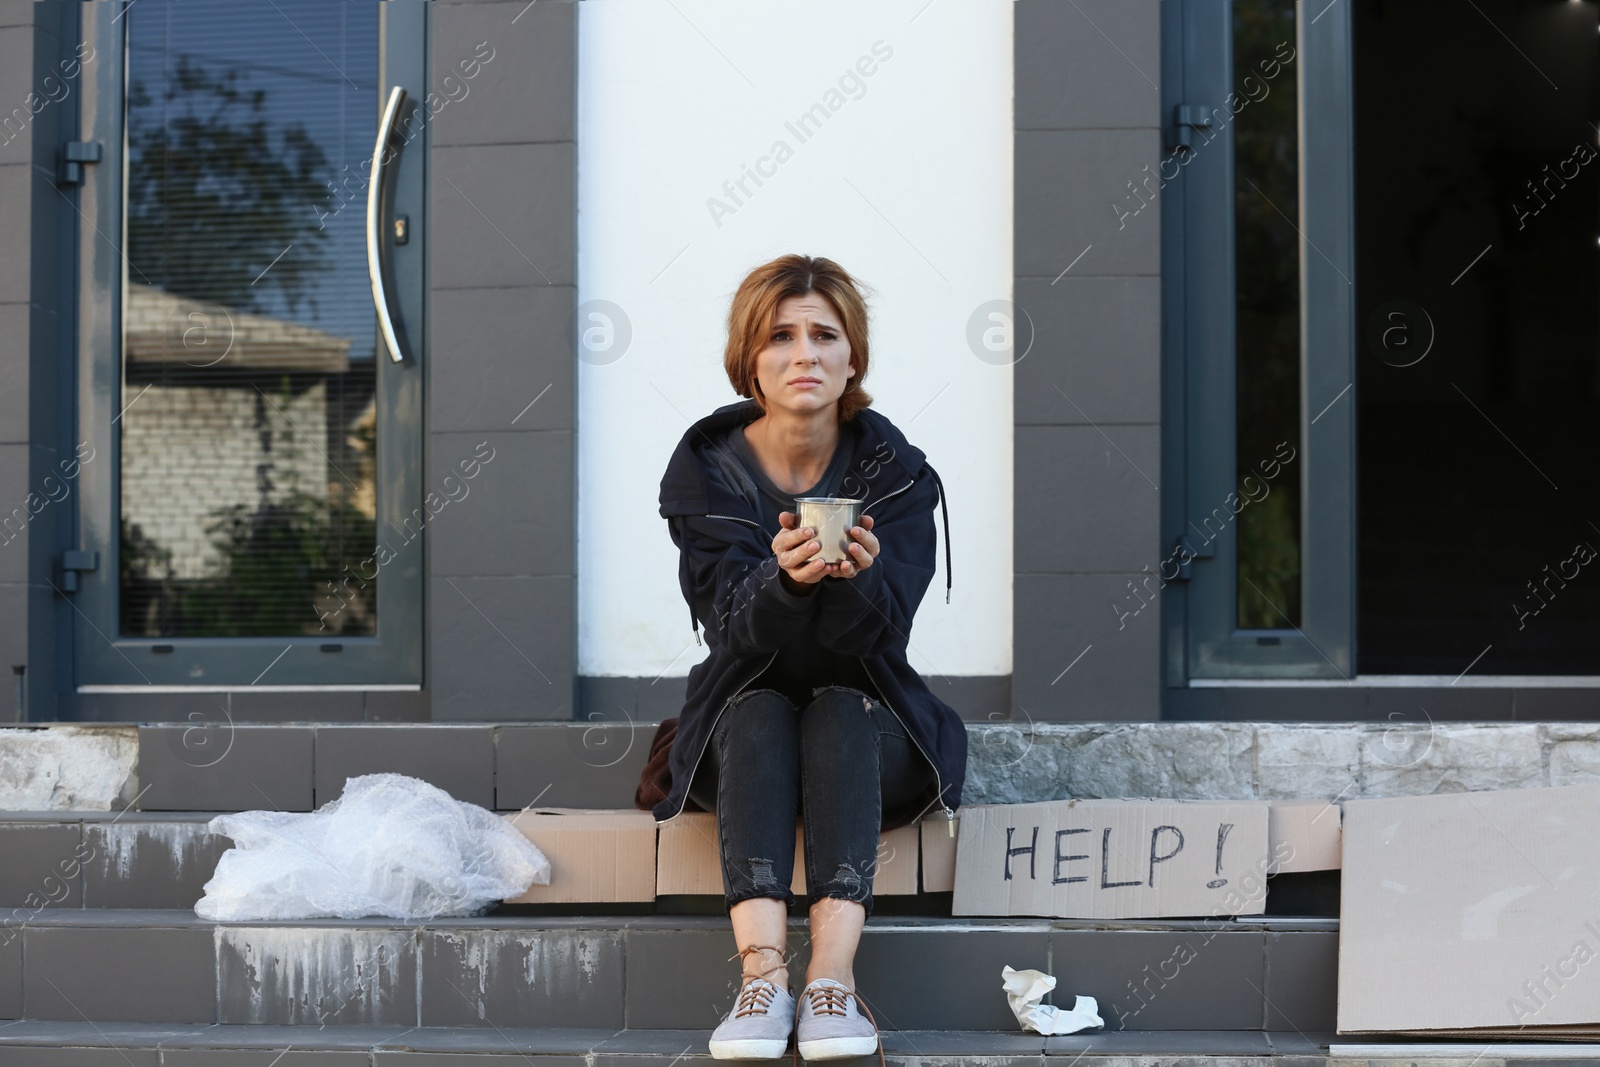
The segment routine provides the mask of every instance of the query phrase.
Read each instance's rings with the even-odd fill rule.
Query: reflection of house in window
[[[130,283],[125,312],[125,388],[121,435],[121,509],[124,535],[123,628],[129,634],[180,636],[321,632],[315,602],[328,597],[326,584],[372,553],[375,506],[372,437],[375,423],[373,362],[348,358],[351,340],[281,319],[248,313]],[[372,632],[371,599],[339,613],[343,632]]]

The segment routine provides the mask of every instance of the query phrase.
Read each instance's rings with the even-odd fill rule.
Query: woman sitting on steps
[[[725,368],[734,389],[747,400],[718,408],[684,433],[661,480],[660,511],[680,552],[680,581],[696,635],[703,620],[710,654],[689,672],[685,702],[669,757],[671,792],[652,809],[659,821],[677,816],[689,802],[717,814],[725,894],[744,981],[736,1002],[709,1042],[713,1058],[780,1058],[796,1029],[798,1055],[816,1061],[881,1052],[875,1025],[856,991],[853,962],[872,898],[879,834],[937,810],[953,821],[964,778],[967,734],[957,712],[934,696],[906,659],[913,617],[936,570],[934,508],[944,500],[938,475],[860,387],[868,368],[867,308],[854,280],[830,259],[788,255],[756,268],[742,281],[729,310]],[[798,528],[796,496],[841,496],[863,500],[845,562],[824,563],[815,529]],[[797,814],[804,817],[811,953],[798,1003],[790,992],[786,941]],[[945,546],[948,603],[950,556],[946,515]]]

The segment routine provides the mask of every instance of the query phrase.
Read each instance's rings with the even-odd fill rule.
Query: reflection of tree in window
[[[134,81],[129,89],[128,256],[133,277],[171,294],[188,296],[242,310],[271,313],[274,293],[291,312],[306,300],[315,308],[317,275],[329,269],[326,233],[311,206],[323,202],[332,171],[324,151],[300,123],[281,123],[267,113],[265,89],[241,89],[238,70],[211,71],[181,56],[154,94],[145,81]]]
[[[376,97],[370,90],[318,89],[321,110],[308,112],[302,94],[307,81],[290,56],[322,63],[287,24],[264,33],[260,46],[272,64],[236,63],[184,54],[177,36],[217,17],[189,4],[174,23],[178,5],[150,0],[130,15],[127,168],[128,281],[124,309],[124,403],[131,402],[119,428],[122,435],[122,629],[129,635],[178,637],[375,634],[376,600],[372,582],[344,581],[372,556],[375,542],[376,410],[370,303],[362,309],[358,287],[346,284],[359,265],[355,219],[327,220],[325,208],[335,169],[328,150],[346,156],[372,137]],[[353,48],[376,28],[360,23]],[[347,21],[370,20],[364,8]]]
[[[1295,10],[1290,0],[1237,0],[1233,5],[1234,85],[1239,113],[1234,117],[1237,407],[1236,465],[1239,482],[1253,475],[1254,495],[1259,496],[1260,464],[1271,460],[1284,440],[1299,452],[1300,399],[1298,182],[1297,63],[1281,61],[1296,44]],[[1238,516],[1238,625],[1242,628],[1283,628],[1300,622],[1299,463],[1286,463],[1263,500],[1245,505]]]

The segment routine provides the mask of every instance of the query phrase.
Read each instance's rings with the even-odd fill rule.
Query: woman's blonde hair
[[[753,269],[742,281],[729,308],[725,369],[734,390],[741,396],[755,399],[765,413],[767,406],[755,372],[756,357],[767,345],[779,303],[789,297],[820,293],[829,300],[840,316],[856,370],[838,401],[840,421],[847,421],[873,401],[861,386],[869,366],[868,310],[861,292],[862,286],[836,263],[828,258],[789,254]]]

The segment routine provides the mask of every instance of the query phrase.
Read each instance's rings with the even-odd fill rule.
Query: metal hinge
[[[98,551],[68,550],[62,553],[59,561],[60,579],[59,589],[65,593],[73,593],[79,590],[80,585],[78,577],[80,573],[96,571],[99,563]]]
[[[1212,110],[1209,106],[1201,104],[1180,104],[1175,107],[1173,126],[1169,148],[1176,151],[1193,151],[1191,131],[1195,129],[1203,129],[1208,130],[1212,128]]]
[[[1183,582],[1191,581],[1193,577],[1192,564],[1195,559],[1214,559],[1215,551],[1211,541],[1201,541],[1197,549],[1185,536],[1179,536],[1175,541],[1170,558],[1178,562],[1176,576],[1165,580]]]
[[[62,157],[58,171],[57,183],[61,185],[82,185],[84,181],[83,164],[100,162],[102,158],[102,145],[96,141],[69,141],[62,147]]]

